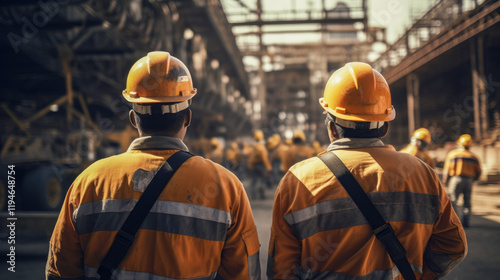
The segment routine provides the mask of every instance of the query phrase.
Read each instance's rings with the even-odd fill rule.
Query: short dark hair
[[[388,125],[386,121],[380,128],[376,129],[369,129],[355,128],[357,129],[343,127],[335,122],[336,117],[328,113],[327,116],[327,120],[332,122],[335,126],[337,132],[341,138],[383,138],[385,131],[385,127]],[[370,122],[359,122],[358,127],[370,127]]]
[[[304,143],[303,139],[299,137],[296,137],[292,139],[294,145],[295,144],[302,144]]]
[[[169,135],[174,135],[179,132],[182,127],[184,123],[185,117],[188,113],[190,109],[185,109],[176,113],[169,113],[163,114],[159,113],[147,114],[141,114],[135,111],[134,110],[137,128],[144,133],[147,134],[163,133]],[[153,107],[159,107],[164,104],[159,103],[151,105]],[[152,108],[152,112],[158,112],[156,108]],[[158,111],[161,112],[161,109]]]

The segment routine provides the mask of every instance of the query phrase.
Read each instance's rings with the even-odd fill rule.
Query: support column
[[[471,39],[470,44],[470,54],[472,82],[473,101],[474,105],[474,131],[475,137],[474,137],[477,141],[482,139],[481,134],[480,115],[480,111],[479,106],[480,102],[479,97],[479,74],[477,70],[476,44],[476,41],[473,39]]]
[[[262,24],[258,25],[259,39],[259,70],[258,68],[259,85],[257,86],[258,92],[258,99],[260,104],[261,112],[260,127],[262,128],[267,125],[267,114],[268,114],[266,106],[266,86],[264,81],[265,77],[263,67],[263,62],[264,48],[262,34]],[[261,22],[262,20],[262,9],[261,0],[257,0],[257,9],[258,21]]]
[[[408,113],[408,128],[410,137],[417,127],[420,127],[420,118],[419,85],[419,79],[417,75],[413,73],[406,76],[407,101]]]
[[[477,55],[478,53],[477,59],[477,63],[479,78],[480,107],[481,129],[481,134],[483,138],[487,138],[488,126],[489,128],[488,109],[488,98],[486,80],[484,68],[484,37],[480,35],[477,39]]]

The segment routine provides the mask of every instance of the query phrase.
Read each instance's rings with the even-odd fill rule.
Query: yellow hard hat
[[[460,136],[457,142],[460,145],[466,147],[470,147],[473,143],[473,141],[471,135],[467,134],[464,134]]]
[[[135,103],[170,103],[188,101],[196,95],[197,91],[193,86],[192,78],[188,69],[180,60],[172,56],[167,52],[155,51],[140,59],[133,65],[129,72],[127,79],[127,88],[122,92],[123,96],[128,102]]]
[[[431,141],[431,135],[429,131],[425,128],[420,128],[416,130],[415,130],[413,134],[413,137],[422,141],[424,141],[429,144]]]
[[[281,137],[277,134],[274,134],[273,136],[268,139],[268,145],[267,143],[268,149],[272,149],[276,147],[280,142],[281,141]]]
[[[329,113],[340,119],[349,121],[368,122],[390,121],[395,118],[395,110],[391,102],[391,97],[389,88],[385,78],[368,64],[359,62],[351,62],[334,72],[329,79],[324,90],[324,97],[319,99],[321,106]]]
[[[254,133],[254,139],[258,141],[262,140],[263,138],[264,140],[264,135],[262,131],[260,130],[256,130]]]
[[[211,137],[210,144],[212,146],[217,147],[219,146],[219,142],[217,138],[213,137],[212,139]]]
[[[302,140],[303,141],[307,140],[306,139],[306,137],[303,131],[299,130],[295,130],[297,131],[294,131],[293,138],[291,139],[297,139],[297,138]]]

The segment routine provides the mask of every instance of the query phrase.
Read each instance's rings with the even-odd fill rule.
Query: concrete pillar
[[[470,55],[471,55],[470,59],[472,79],[472,88],[474,108],[474,135],[475,140],[481,140],[482,138],[481,132],[480,117],[480,103],[479,94],[480,90],[479,85],[480,82],[479,75],[477,68],[476,44],[475,39],[471,39],[470,44]]]
[[[420,126],[420,118],[419,85],[419,79],[417,75],[413,73],[406,76],[407,103],[408,111],[408,124],[409,136],[411,137],[412,133]]]

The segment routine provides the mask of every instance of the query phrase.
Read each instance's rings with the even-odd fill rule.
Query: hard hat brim
[[[320,98],[319,102],[322,107],[329,113],[338,118],[341,119],[349,121],[367,122],[390,121],[395,120],[396,112],[393,106],[392,107],[389,114],[370,115],[364,114],[349,114],[348,112],[344,114],[336,112],[334,109],[325,106],[324,101],[323,103],[323,98]]]
[[[194,97],[197,93],[196,89],[194,89],[191,93],[191,94],[183,96],[179,96],[157,97],[152,98],[144,97],[132,97],[124,91],[122,94],[125,100],[126,100],[131,103],[170,103],[186,101]]]

